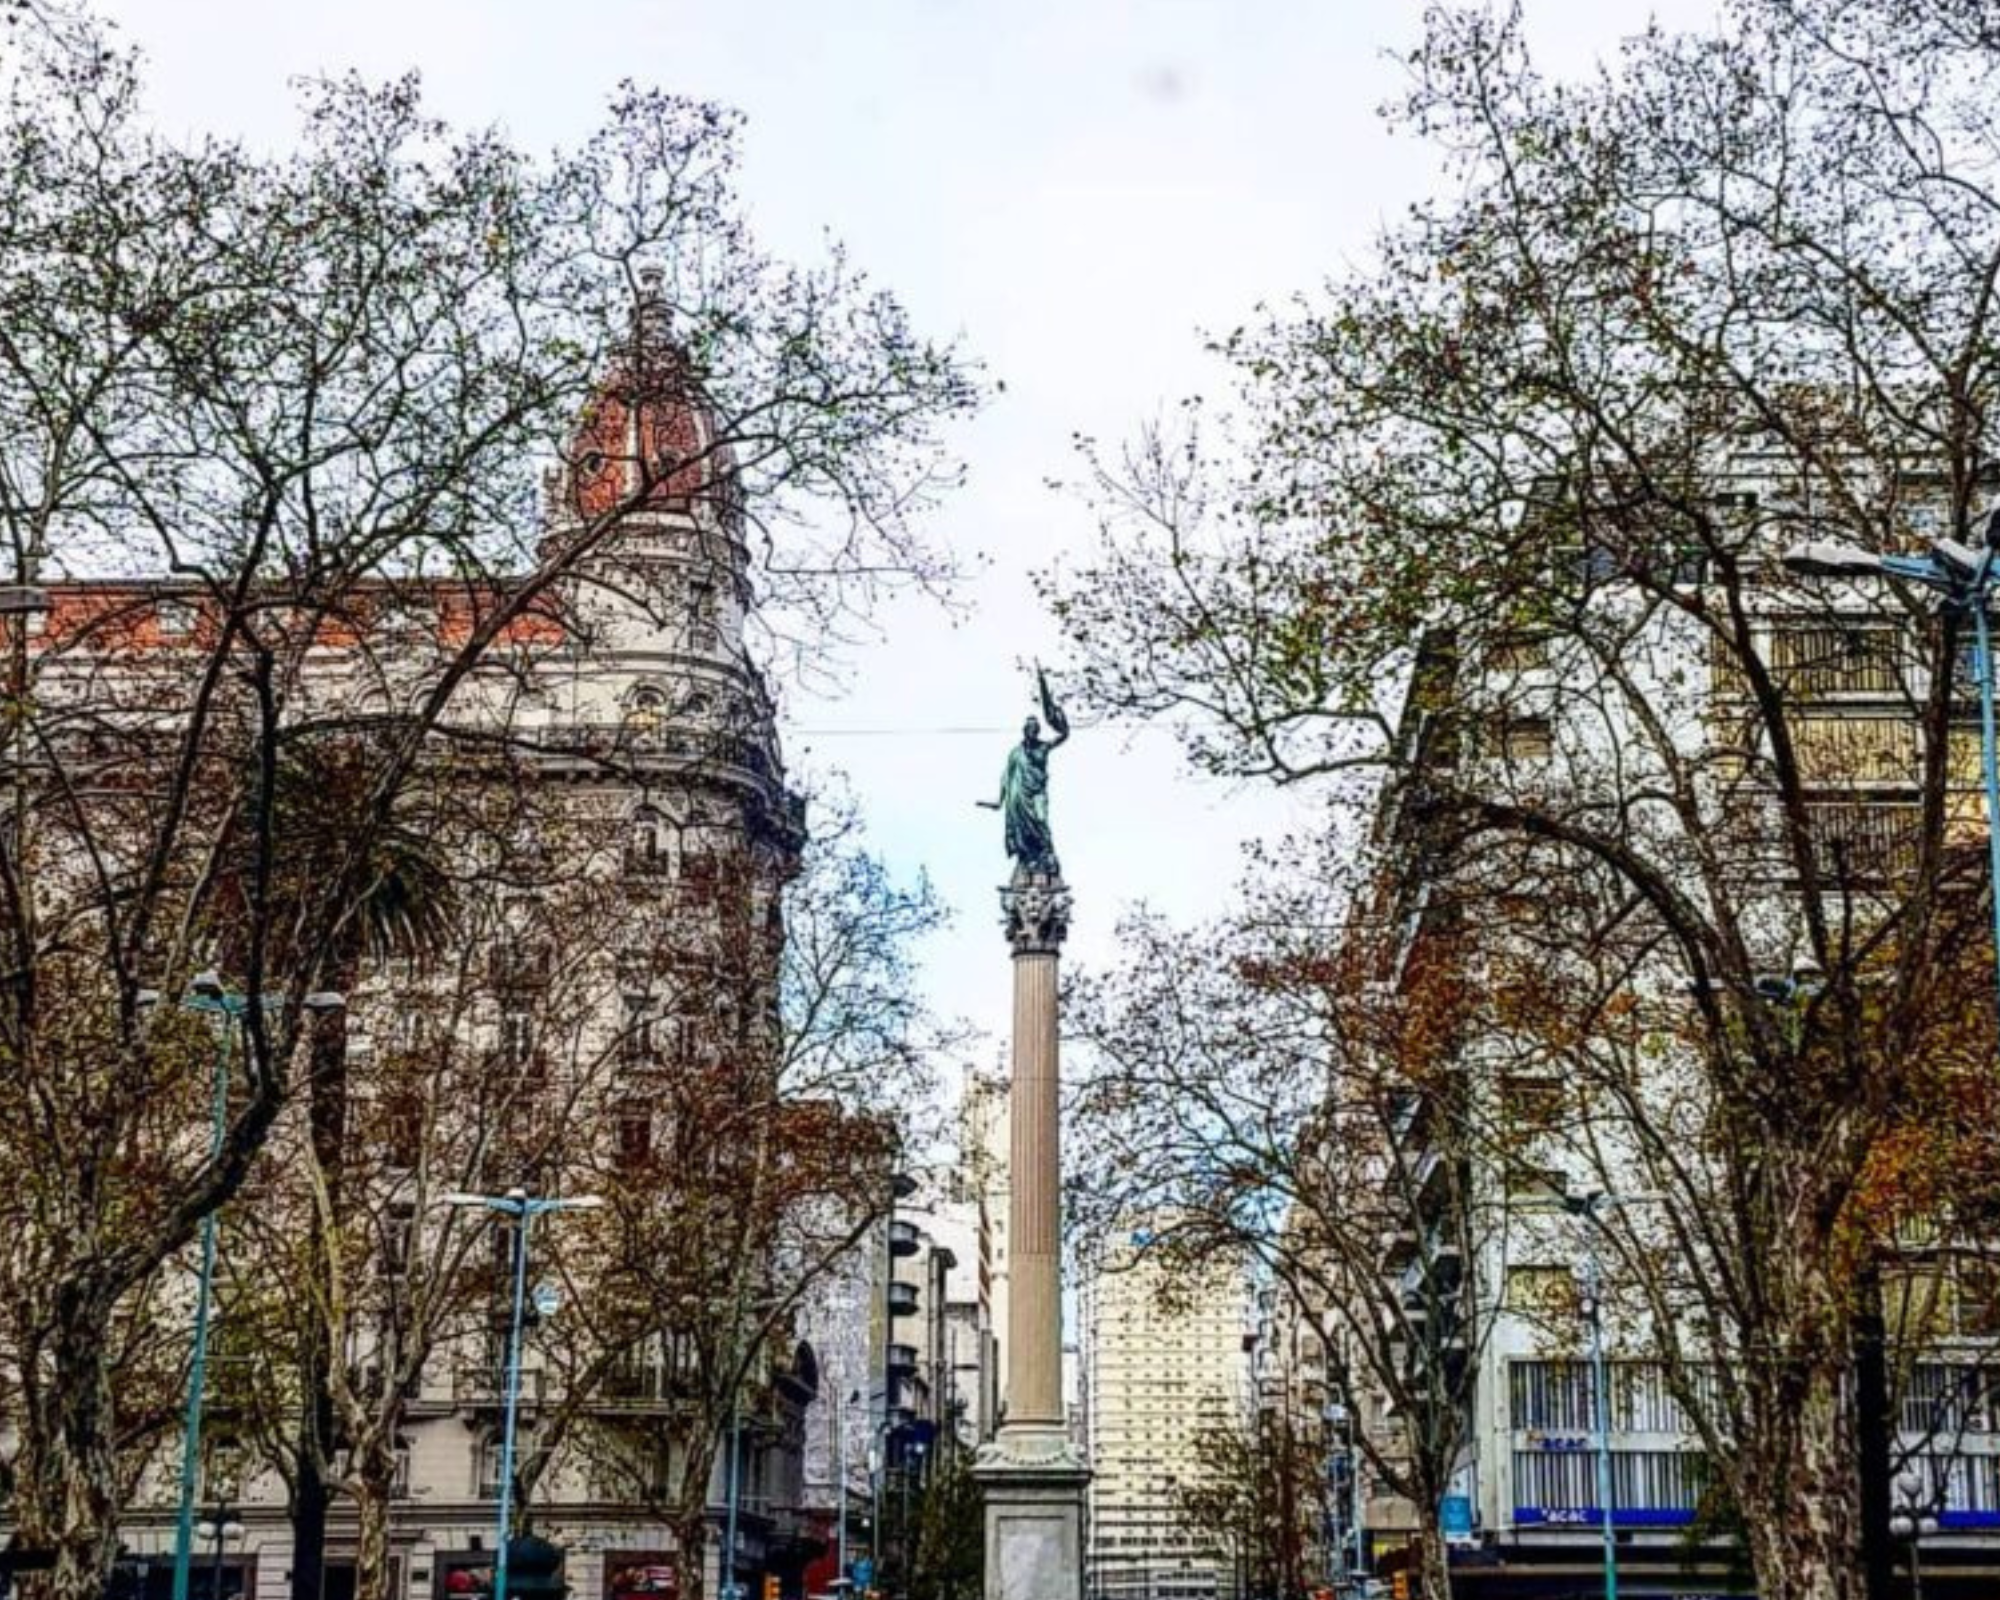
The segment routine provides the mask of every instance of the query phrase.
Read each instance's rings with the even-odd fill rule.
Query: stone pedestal
[[[1072,1460],[1067,1466],[1047,1468],[983,1462],[975,1472],[985,1497],[985,1600],[1082,1600],[1084,1565],[1084,1489],[1090,1474]]]
[[[1071,896],[1058,874],[1018,872],[1002,896],[1004,923],[1013,952],[1014,1001],[1010,1103],[1009,1296],[1006,1417],[994,1442],[982,1451],[975,1472],[985,1495],[986,1600],[1079,1600],[1083,1592],[1083,1491],[1089,1477],[1068,1435],[1061,1390],[1061,1356],[1058,996],[1060,946],[1067,932]]]

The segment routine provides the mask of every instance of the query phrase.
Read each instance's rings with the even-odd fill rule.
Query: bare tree
[[[0,534],[8,570],[0,936],[4,1221],[14,1245],[3,1267],[17,1538],[57,1552],[37,1591],[66,1600],[96,1593],[114,1548],[124,1422],[118,1333],[210,1212],[242,1185],[296,1088],[307,994],[329,986],[348,959],[359,883],[448,718],[520,649],[589,641],[592,591],[616,586],[615,565],[579,576],[637,512],[683,492],[756,534],[773,617],[810,617],[791,642],[828,638],[887,584],[943,582],[950,564],[918,535],[915,517],[949,473],[934,430],[973,398],[953,353],[916,338],[899,309],[844,262],[788,269],[757,252],[731,188],[737,123],[719,109],[629,88],[583,150],[537,162],[490,133],[460,135],[424,115],[414,83],[309,85],[299,152],[270,160],[222,143],[172,144],[143,123],[135,67],[81,14],[40,6],[12,15],[0,75]],[[372,723],[383,737],[345,851],[305,897],[286,892],[277,846],[282,778],[296,743]],[[212,1040],[197,1019],[142,1006],[216,961],[244,1001],[228,1117],[213,1151],[202,1137]],[[381,642],[399,589],[423,600],[431,622],[421,673],[384,723],[327,660],[359,661]],[[662,388],[706,402],[700,435],[630,439],[612,452],[577,417],[644,407]],[[554,462],[569,500],[561,538],[543,539],[535,471]],[[671,341],[633,338],[634,288],[653,323],[672,322]]]
[[[1323,782],[1401,819],[1402,874],[1447,905],[1472,906],[1506,992],[1528,997],[1489,1036],[1501,1053],[1541,1051],[1574,1072],[1578,1158],[1653,1198],[1608,1226],[1649,1295],[1657,1341],[1742,1520],[1762,1591],[1779,1596],[1857,1593],[1864,1519],[1850,1386],[1870,1260],[1884,1250],[1864,1198],[1910,1109],[1932,1115],[1964,1049],[1939,1037],[1945,1020],[1991,1045],[1972,975],[1988,951],[1964,655],[1968,615],[1900,587],[1869,593],[1795,581],[1777,560],[1792,542],[1834,538],[1886,552],[1941,534],[1977,547],[1992,483],[2000,181],[1977,115],[2000,64],[1972,8],[1744,0],[1715,35],[1648,34],[1589,82],[1556,85],[1534,71],[1515,17],[1433,10],[1398,118],[1443,151],[1457,186],[1384,237],[1371,264],[1223,343],[1243,384],[1234,438],[1200,425],[1093,465],[1106,539],[1055,594],[1100,706],[1177,722],[1197,759],[1224,772]]]

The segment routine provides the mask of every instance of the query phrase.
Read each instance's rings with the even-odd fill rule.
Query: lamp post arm
[[[1887,555],[1877,558],[1881,573],[1896,578],[1919,583],[1936,590],[1952,593],[1959,589],[1961,580],[1955,580],[1939,561],[1929,556],[1917,557]]]

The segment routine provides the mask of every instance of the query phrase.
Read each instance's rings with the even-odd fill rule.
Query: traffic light
[[[510,1540],[507,1547],[508,1577],[507,1587],[509,1600],[566,1600],[568,1590],[563,1578],[564,1552],[560,1547],[532,1535],[521,1535]]]
[[[1392,1575],[1391,1584],[1392,1600],[1410,1600],[1411,1593],[1410,1576],[1405,1572],[1398,1572]]]
[[[763,1580],[763,1600],[780,1600],[780,1579],[774,1574],[766,1574]]]

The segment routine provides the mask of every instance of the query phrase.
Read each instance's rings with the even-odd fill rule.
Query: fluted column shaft
[[[1059,1277],[1059,1083],[1058,1010],[1059,956],[1055,948],[1017,947],[1013,960],[1013,1015],[1010,1154],[1011,1160],[1007,1418],[1009,1426],[1060,1426],[1064,1419],[1061,1389],[1061,1311]]]

